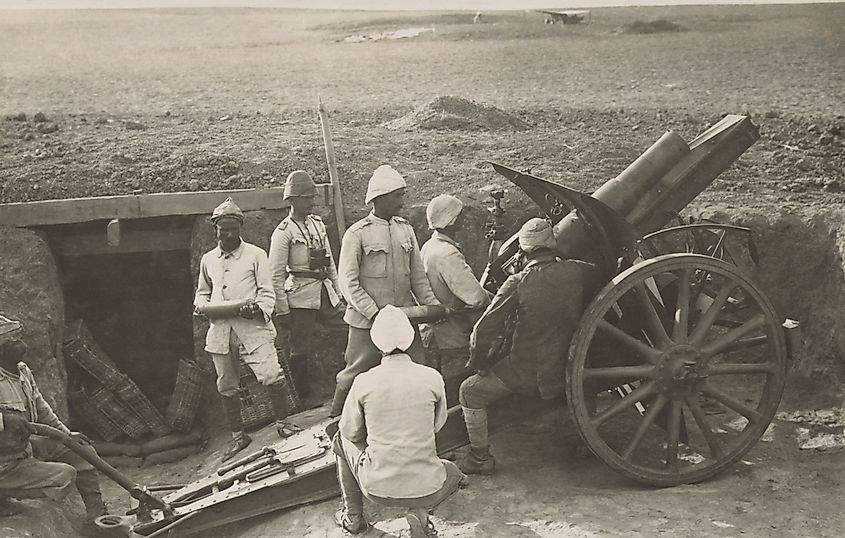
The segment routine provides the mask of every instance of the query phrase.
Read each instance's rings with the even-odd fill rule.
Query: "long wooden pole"
[[[339,237],[342,240],[346,228],[343,207],[343,202],[342,193],[337,171],[334,148],[328,119],[328,115],[322,101],[318,96],[318,111],[325,149],[329,175],[333,189],[333,203],[336,221]]]

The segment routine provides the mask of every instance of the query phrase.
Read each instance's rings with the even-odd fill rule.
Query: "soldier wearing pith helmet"
[[[339,285],[348,305],[344,319],[350,327],[345,357],[346,366],[336,377],[337,384],[330,414],[339,417],[347,395],[356,376],[379,364],[381,354],[371,339],[369,330],[380,309],[389,304],[399,307],[419,305],[440,305],[430,286],[424,269],[416,236],[410,223],[398,214],[403,209],[406,184],[399,172],[387,165],[377,167],[369,181],[365,203],[374,205],[372,212],[351,226],[344,234],[339,261]],[[407,352],[415,362],[425,363],[424,350],[417,330],[414,340]]]
[[[295,387],[301,397],[307,398],[311,392],[308,370],[311,352],[311,343],[316,321],[333,319],[341,303],[337,272],[325,226],[320,217],[312,213],[316,192],[316,186],[309,174],[301,169],[289,174],[285,183],[283,198],[290,203],[290,213],[272,233],[269,254],[274,289],[276,298],[274,316],[277,326],[290,328],[290,367]]]

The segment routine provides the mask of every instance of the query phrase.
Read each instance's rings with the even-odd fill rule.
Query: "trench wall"
[[[38,234],[30,230],[4,227],[0,227],[0,313],[24,322],[23,338],[29,347],[25,360],[33,372],[40,390],[50,405],[63,420],[67,420],[66,377],[62,348],[64,325],[64,300],[56,263],[47,242]]]
[[[801,321],[802,346],[793,358],[793,369],[804,375],[836,381],[845,378],[845,259],[845,210],[765,213],[750,212],[740,209],[720,209],[707,208],[693,212],[699,216],[717,221],[751,227],[760,262],[751,269],[755,281],[771,300],[781,317],[787,317]]]

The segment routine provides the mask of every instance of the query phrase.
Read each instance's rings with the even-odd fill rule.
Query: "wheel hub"
[[[659,391],[671,396],[682,396],[690,393],[695,385],[705,377],[703,370],[704,360],[698,349],[689,345],[677,345],[666,350],[661,357],[656,367],[656,374],[655,381]]]

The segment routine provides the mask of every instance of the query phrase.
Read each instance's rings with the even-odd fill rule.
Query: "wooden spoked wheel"
[[[781,323],[768,299],[741,271],[723,260],[696,254],[668,254],[639,263],[615,277],[594,299],[583,316],[570,347],[566,386],[569,408],[581,436],[595,455],[615,470],[638,481],[659,487],[702,481],[738,461],[762,437],[779,404],[785,381],[787,354]]]

